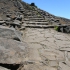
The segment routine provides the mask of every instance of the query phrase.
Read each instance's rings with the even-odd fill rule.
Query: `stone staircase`
[[[25,8],[23,13],[24,15],[24,20],[22,26],[22,27],[29,28],[29,27],[32,28],[50,28],[48,27],[54,28],[55,25],[59,25],[60,23],[59,22],[55,22],[54,20],[54,22],[50,22],[51,19],[47,18],[45,18],[45,16],[41,14],[40,10],[37,10],[37,8],[29,6],[27,10],[25,9],[28,7]]]
[[[2,19],[0,22],[0,26],[1,25],[9,27],[12,27],[18,30],[24,30],[26,28],[55,28],[53,27],[58,26],[63,27],[68,26],[64,24],[60,25],[61,23],[60,24],[59,19],[55,19],[55,17],[47,12],[45,12],[35,7],[33,7],[27,4],[25,5],[24,3],[25,6],[22,5],[20,1],[15,2],[17,1],[13,1],[12,5],[15,5],[13,6],[14,8],[11,7],[12,11],[13,9],[14,11],[11,12],[11,10],[7,9],[7,12],[3,12],[1,13],[5,15],[3,16],[2,14],[1,17],[2,17],[4,21],[7,21],[3,23]],[[17,10],[16,12],[15,10],[16,8]],[[69,26],[68,28],[70,28]]]
[[[28,16],[26,18],[26,15],[23,22],[23,26],[33,28],[54,28],[54,26],[59,24],[60,23],[53,24],[45,19],[45,18],[40,17],[36,17]]]
[[[51,15],[47,13],[48,16],[44,17],[46,16],[43,16],[43,14],[41,14],[40,10],[36,10],[35,6],[33,11],[33,8],[31,11],[30,9],[24,10],[23,15],[24,13],[24,20],[22,26],[22,28],[54,28],[55,26],[59,27],[59,31],[61,32],[70,32],[70,31],[69,31],[70,27],[67,26],[70,26],[70,24],[64,24],[60,23],[60,20],[56,18],[54,19],[55,18]],[[67,28],[66,29],[66,27],[67,27]]]
[[[23,26],[25,26],[25,27],[30,27],[30,28],[47,28],[47,27],[50,27],[51,25],[49,25],[49,22],[44,17],[41,16],[38,16],[37,14],[34,14],[36,12],[34,11],[35,12],[30,14],[30,11],[29,12],[27,11],[27,12],[25,12],[25,14],[24,14],[24,21],[23,21]],[[28,13],[27,13],[28,12]],[[48,25],[49,25],[49,26]]]

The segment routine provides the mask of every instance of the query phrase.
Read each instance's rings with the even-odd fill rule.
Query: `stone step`
[[[23,24],[24,26],[30,28],[28,27],[35,28],[55,28],[53,27],[57,26],[60,27],[58,26],[62,27],[63,26],[63,27],[68,25],[40,25],[33,24],[29,24],[25,23],[27,24]]]
[[[48,25],[50,23],[46,22],[29,22],[25,21],[23,22],[29,25],[31,24],[36,25]]]
[[[37,16],[37,14],[35,13],[24,13],[24,15],[27,14],[25,15],[30,15],[28,14],[35,16],[33,15]]]
[[[36,16],[32,14],[32,17],[29,13],[29,15],[24,16],[24,18],[44,18],[41,16],[37,16],[36,14]]]
[[[30,21],[41,22],[47,22],[47,20],[34,20],[24,19],[24,21]]]
[[[40,25],[28,24],[24,24],[25,27],[30,28],[54,28],[54,25]]]
[[[35,20],[35,22],[47,22],[47,20]]]
[[[25,10],[25,13],[37,13],[37,11],[31,11],[27,10],[29,11]]]
[[[70,47],[63,47],[65,48],[60,48],[60,51],[66,51],[70,52]]]
[[[44,20],[44,18],[38,18],[40,17],[34,18],[35,17],[30,18],[26,17],[25,19],[29,18],[27,19],[32,20]]]

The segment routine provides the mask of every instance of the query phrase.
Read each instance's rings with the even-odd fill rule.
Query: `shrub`
[[[36,3],[31,3],[30,6],[33,6],[37,8],[38,7],[34,4]]]
[[[29,5],[34,6],[35,6],[35,3],[32,3]]]
[[[41,17],[41,15],[39,14],[36,16]]]
[[[59,27],[57,26],[56,26],[53,28],[57,31],[59,31]]]

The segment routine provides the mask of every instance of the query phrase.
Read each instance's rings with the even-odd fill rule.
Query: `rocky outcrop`
[[[7,64],[19,64],[24,61],[25,57],[26,57],[26,53],[27,49],[26,50],[27,46],[25,42],[20,42],[9,39],[4,38],[0,38],[0,63]]]
[[[22,39],[22,35],[21,32],[18,31],[13,28],[9,28],[2,26],[0,26],[0,37],[3,38],[11,39],[19,41],[23,41],[20,39]]]
[[[13,28],[9,28],[4,26],[0,26],[0,67],[1,65],[0,69],[2,70],[16,70],[21,66],[19,65],[24,65],[22,63],[26,62],[25,61],[26,56],[27,58],[27,52],[28,50],[27,49],[28,45],[24,42],[23,41],[21,32],[18,31]],[[4,69],[4,67],[5,67],[5,68]],[[6,69],[6,68],[7,68],[8,69]]]

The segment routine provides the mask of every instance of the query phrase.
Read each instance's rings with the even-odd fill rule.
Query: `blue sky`
[[[22,0],[25,2],[29,3],[29,4],[33,2],[35,3],[37,7],[50,13],[54,15],[64,17],[70,19],[70,0]]]

